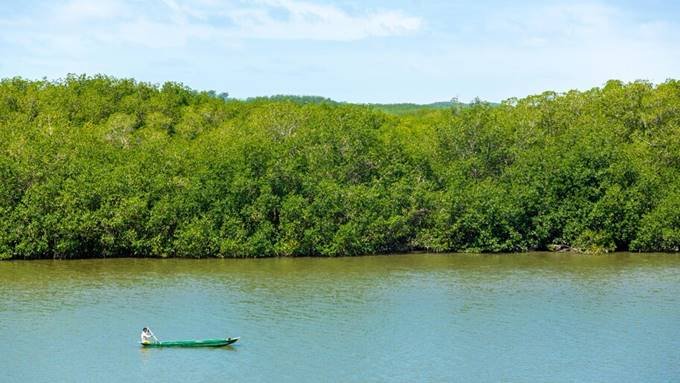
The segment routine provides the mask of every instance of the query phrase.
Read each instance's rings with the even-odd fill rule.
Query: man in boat
[[[141,338],[141,342],[144,344],[154,343],[154,337],[149,328],[145,327],[144,327],[140,336]]]

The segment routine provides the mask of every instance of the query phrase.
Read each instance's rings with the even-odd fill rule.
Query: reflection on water
[[[225,381],[425,381],[673,381],[680,373],[680,256],[623,254],[596,256],[538,253],[507,255],[409,255],[331,259],[321,258],[234,260],[154,260],[134,259],[10,262],[0,263],[1,296],[0,301],[0,368],[10,381]],[[151,326],[162,340],[242,336],[234,346],[216,349],[141,349],[137,337],[143,326]]]

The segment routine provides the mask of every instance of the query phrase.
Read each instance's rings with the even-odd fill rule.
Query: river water
[[[505,255],[406,255],[327,259],[171,260],[125,259],[59,261],[0,262],[0,381],[15,382],[443,382],[680,382],[680,255],[621,254],[598,256],[532,253]],[[232,347],[213,349],[140,349],[138,339],[142,326],[150,326],[161,340],[192,339],[241,336],[241,340]]]

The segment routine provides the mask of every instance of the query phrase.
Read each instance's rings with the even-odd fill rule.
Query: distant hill
[[[441,101],[427,104],[405,103],[397,103],[389,104],[376,103],[358,104],[378,109],[386,113],[396,115],[402,115],[427,110],[440,110],[451,109],[454,104],[464,107],[470,104],[453,101]],[[271,96],[252,97],[245,100],[247,102],[283,101],[289,101],[300,105],[311,104],[356,104],[347,102],[340,102],[327,98],[319,96],[299,95],[275,95]]]
[[[320,96],[298,95],[273,95],[271,96],[261,96],[248,98],[244,101],[249,102],[279,101],[289,101],[298,104],[302,105],[307,104],[338,104],[340,103],[331,99]]]
[[[454,101],[443,101],[426,104],[405,103],[385,104],[366,104],[390,114],[401,115],[426,110],[430,110],[451,109],[454,104]],[[463,103],[457,103],[460,105],[467,105]]]

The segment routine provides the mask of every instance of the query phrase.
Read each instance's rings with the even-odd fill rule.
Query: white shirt
[[[141,342],[144,343],[152,343],[153,341],[152,335],[150,333],[142,332],[140,336],[141,338]]]

